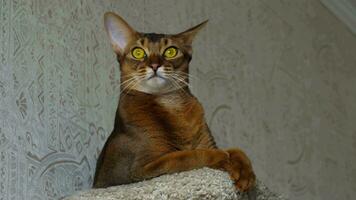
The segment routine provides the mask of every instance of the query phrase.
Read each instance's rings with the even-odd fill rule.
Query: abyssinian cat
[[[136,31],[119,16],[114,13],[108,12],[104,18],[104,23],[114,51],[120,64],[121,78],[121,92],[113,130],[104,147],[98,159],[93,188],[98,188],[135,182],[159,176],[165,174],[206,167],[227,171],[238,189],[245,191],[255,185],[255,177],[250,161],[243,151],[237,148],[226,150],[218,149],[206,123],[203,109],[197,98],[192,95],[189,89],[189,63],[192,57],[192,41],[196,34],[207,23],[204,22],[179,34],[169,34],[141,33]]]

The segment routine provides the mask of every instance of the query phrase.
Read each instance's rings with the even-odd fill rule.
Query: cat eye
[[[132,56],[136,59],[141,59],[145,57],[146,55],[145,50],[139,47],[135,47],[131,52]]]
[[[168,47],[164,52],[164,54],[163,52],[164,57],[169,58],[173,58],[177,56],[178,50],[176,47]]]

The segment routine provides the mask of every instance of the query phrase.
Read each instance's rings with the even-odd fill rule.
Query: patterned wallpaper
[[[356,39],[318,0],[251,0],[247,1],[211,0],[180,1],[168,0],[151,1],[147,0],[65,0],[57,1],[35,0],[0,0],[0,200],[15,199],[58,199],[75,191],[90,187],[98,154],[112,127],[119,91],[119,69],[103,29],[102,18],[104,12],[110,10],[118,12],[140,31],[176,33],[209,18],[209,24],[196,39],[191,71],[194,77],[191,81],[193,91],[205,106],[207,119],[219,146],[224,147],[240,146],[250,155],[259,178],[275,190],[292,199],[352,199],[352,195],[356,195],[356,104],[356,56]]]

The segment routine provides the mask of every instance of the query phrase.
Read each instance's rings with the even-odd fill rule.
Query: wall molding
[[[356,34],[356,3],[351,2],[355,0],[320,0],[323,4],[337,16],[341,21],[345,23],[350,30],[355,34]]]

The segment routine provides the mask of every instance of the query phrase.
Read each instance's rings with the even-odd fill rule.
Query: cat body
[[[107,156],[104,162],[114,162],[104,165],[111,167],[102,171],[108,173],[111,180],[109,185],[114,185],[133,182],[135,181],[135,174],[128,173],[136,168],[141,168],[146,164],[168,153],[185,150],[191,150],[199,148],[216,148],[215,144],[207,129],[204,119],[204,115],[202,107],[195,97],[191,95],[189,91],[184,91],[172,92],[162,95],[152,95],[136,91],[132,91],[124,94],[120,101],[116,117],[114,129],[110,138],[105,146],[103,155],[112,156],[109,160]],[[115,171],[111,166],[116,166]],[[139,176],[136,180],[140,180]]]
[[[118,57],[121,73],[121,93],[115,119],[114,128],[99,157],[94,180],[94,187],[104,187],[135,182],[161,175],[204,167],[209,167],[227,171],[235,182],[236,187],[244,192],[254,185],[255,178],[250,161],[240,149],[222,150],[218,149],[205,121],[203,109],[197,98],[192,95],[188,87],[189,79],[189,65],[192,51],[191,47],[192,41],[197,32],[203,27],[205,23],[200,24],[184,32],[174,35],[156,34],[152,33],[148,34],[135,32],[121,17],[113,13],[106,13],[105,18],[105,25],[114,50]]]

